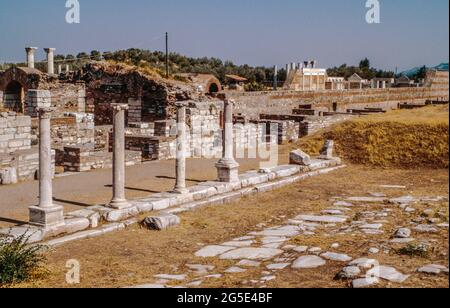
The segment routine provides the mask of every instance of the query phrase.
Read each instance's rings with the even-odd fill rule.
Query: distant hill
[[[418,73],[418,71],[422,68],[420,67],[417,67],[401,72],[400,75],[405,75],[409,77],[413,76]],[[449,70],[449,63],[442,63],[434,67],[429,68],[438,70],[447,71]]]

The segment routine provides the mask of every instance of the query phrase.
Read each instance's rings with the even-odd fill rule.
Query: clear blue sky
[[[168,31],[171,37],[171,50],[193,57],[212,56],[242,64],[259,65],[283,65],[288,62],[315,58],[323,68],[344,63],[355,64],[362,58],[367,56],[375,67],[386,69],[406,69],[423,64],[432,66],[449,60],[449,0],[381,0],[381,24],[371,26],[365,22],[365,0],[126,0],[79,0],[81,7],[81,24],[71,26],[65,22],[65,0],[0,0],[0,62],[11,61],[23,61],[25,57],[24,46],[29,45],[42,47],[57,47],[57,52],[63,54],[94,50],[107,51],[133,47],[160,50],[164,48],[164,39],[155,39]],[[38,59],[44,58],[44,52],[40,49]]]

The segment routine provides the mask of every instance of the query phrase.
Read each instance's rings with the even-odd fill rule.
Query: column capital
[[[30,52],[32,53],[38,49],[38,47],[26,47],[25,49],[27,53],[31,53]]]
[[[175,105],[177,108],[189,107],[187,106],[190,105],[186,102],[182,101],[180,102],[176,102]]]
[[[49,108],[43,107],[45,108],[38,108],[39,118],[45,119],[47,119],[51,118],[52,113],[54,110],[53,108]]]
[[[55,48],[44,48],[44,51],[47,53],[53,52],[57,49]]]
[[[234,106],[236,102],[234,101],[236,100],[230,99],[225,99],[224,103],[226,104],[224,105],[229,105]]]
[[[118,103],[112,103],[111,106],[112,109],[116,111],[128,110],[129,109],[129,105],[128,104]]]

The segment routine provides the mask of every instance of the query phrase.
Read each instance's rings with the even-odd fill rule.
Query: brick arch
[[[17,82],[22,86],[25,93],[31,89],[39,89],[41,82],[42,78],[42,74],[39,70],[30,68],[16,67],[12,67],[4,72],[4,73],[0,75],[0,91],[5,91],[9,85],[13,82]]]

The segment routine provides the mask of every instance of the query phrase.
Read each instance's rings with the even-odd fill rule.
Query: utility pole
[[[168,32],[166,32],[166,62],[165,60],[166,64],[166,78],[169,78],[169,54],[168,37]]]

